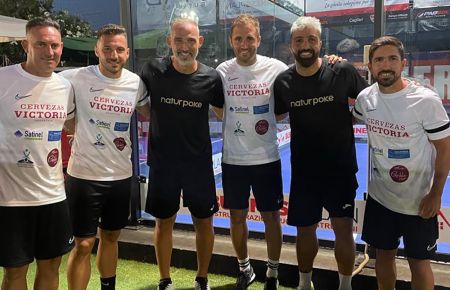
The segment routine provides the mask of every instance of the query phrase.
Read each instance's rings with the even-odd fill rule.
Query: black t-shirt
[[[361,77],[353,66],[346,62],[329,65],[325,59],[316,74],[308,77],[304,77],[298,74],[294,65],[279,75],[274,84],[275,106],[275,114],[289,113],[291,128],[291,164],[296,173],[306,176],[339,176],[351,174],[357,172],[356,158],[351,114],[349,110],[348,98],[356,98],[360,91],[364,89],[367,85],[366,81]]]
[[[155,59],[144,64],[140,76],[146,85],[150,96],[151,113],[150,118],[150,129],[148,147],[148,164],[154,166],[170,162],[189,162],[197,160],[211,161],[211,143],[209,129],[209,104],[221,108],[224,101],[222,84],[220,76],[214,69],[198,62],[198,70],[191,74],[183,74],[175,70],[169,57],[161,59]]]

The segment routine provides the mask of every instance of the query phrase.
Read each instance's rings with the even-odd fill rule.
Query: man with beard
[[[207,278],[209,264],[212,254],[214,239],[212,220],[213,214],[218,211],[212,162],[212,149],[209,130],[209,106],[221,107],[223,103],[223,93],[221,79],[217,71],[197,61],[198,52],[205,39],[199,35],[198,23],[188,18],[177,18],[171,25],[170,34],[166,40],[174,55],[161,59],[156,59],[145,63],[140,74],[148,89],[151,100],[150,129],[148,163],[150,167],[150,180],[147,198],[146,211],[156,218],[154,241],[156,254],[160,275],[159,289],[173,289],[170,271],[173,226],[179,209],[181,191],[183,191],[183,205],[190,209],[196,233],[196,238],[198,270],[194,285],[195,289],[210,289]]]
[[[405,252],[409,263],[412,276],[411,287],[415,290],[434,290],[434,279],[430,262],[437,248],[438,230],[437,215],[440,210],[442,193],[450,167],[450,121],[439,96],[432,90],[419,86],[400,76],[406,65],[403,45],[396,37],[384,36],[374,41],[369,50],[369,68],[376,83],[362,91],[358,97],[353,112],[354,116],[364,121],[367,125],[369,137],[369,145],[372,151],[371,178],[369,182],[369,197],[366,205],[362,239],[376,248],[376,274],[380,290],[394,290],[396,280],[395,259],[400,238],[403,237]]]
[[[96,257],[102,290],[115,289],[118,254],[118,240],[121,229],[128,224],[130,194],[132,178],[131,150],[132,150],[129,130],[131,117],[135,108],[147,116],[149,111],[146,89],[139,76],[123,68],[129,57],[126,31],[124,27],[109,23],[98,30],[95,54],[99,59],[99,64],[82,68],[64,71],[59,73],[72,82],[74,90],[76,107],[75,130],[71,156],[68,163],[66,186],[75,240],[75,248],[71,251],[68,261],[67,277],[69,290],[79,290],[87,288],[91,272],[90,256],[96,239],[97,227],[99,228],[99,243]]]
[[[287,224],[297,227],[297,255],[300,278],[298,289],[305,290],[313,289],[311,278],[313,263],[318,251],[316,228],[322,217],[322,207],[328,211],[335,235],[335,252],[339,273],[339,290],[350,290],[355,257],[355,246],[352,233],[355,194],[358,186],[355,174],[357,169],[351,114],[349,110],[348,97],[354,98],[368,85],[359,75],[354,67],[346,62],[329,65],[319,55],[321,47],[321,25],[318,19],[311,17],[300,17],[292,24],[291,31],[290,49],[296,60],[295,65],[278,76],[274,84],[275,104],[275,114],[282,115],[289,113],[291,128],[291,162],[292,172],[288,219]]]

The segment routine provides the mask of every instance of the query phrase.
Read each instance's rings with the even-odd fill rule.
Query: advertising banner
[[[374,9],[374,0],[348,0],[344,1],[338,0],[318,0],[314,1],[306,1],[306,15],[319,17],[324,16],[340,16],[347,15],[364,14],[368,14],[373,13]],[[385,7],[386,11],[392,11],[407,10],[409,7],[409,0],[385,0]]]
[[[413,8],[424,8],[433,7],[446,6],[450,6],[450,0],[414,0]]]

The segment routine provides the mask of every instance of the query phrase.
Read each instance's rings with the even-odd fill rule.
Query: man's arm
[[[141,106],[137,106],[136,109],[136,110],[146,121],[150,120],[150,107],[148,103],[145,103],[145,104]]]
[[[75,132],[75,118],[71,118],[71,119],[66,120],[64,124],[64,129],[67,133],[67,135],[73,135]]]
[[[432,187],[430,191],[422,200],[420,204],[419,211],[419,215],[423,218],[430,218],[438,214],[440,210],[441,204],[441,199],[443,192],[444,185],[445,185],[450,168],[450,135],[444,138],[439,140],[431,140],[436,149],[435,171],[433,181]]]
[[[217,106],[212,106],[212,109],[216,115],[219,119],[223,119],[223,108],[215,107]]]
[[[286,117],[287,119],[288,113],[283,113],[285,114],[275,114],[276,121],[278,122],[284,120]]]

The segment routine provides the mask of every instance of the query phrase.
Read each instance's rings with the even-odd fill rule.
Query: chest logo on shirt
[[[95,141],[94,146],[98,148],[99,149],[103,149],[105,148],[105,144],[102,141],[103,138],[101,134],[97,134],[96,137],[96,143]]]
[[[236,127],[234,131],[234,135],[237,136],[244,136],[245,134],[245,133],[241,128],[242,124],[238,121],[236,123]]]
[[[103,91],[103,89],[99,88],[100,89],[93,88],[95,87],[90,87],[89,92],[93,92],[91,93],[96,92]]]
[[[121,151],[125,148],[127,144],[124,138],[120,137],[113,139],[113,142],[118,150]]]
[[[17,100],[19,100],[33,96],[31,95],[33,94],[24,95],[20,95],[17,93],[14,98]]]
[[[31,159],[30,157],[31,153],[28,148],[23,151],[23,157],[19,160],[17,161],[17,165],[20,167],[25,167],[27,168],[34,167],[34,163]]]
[[[230,106],[230,112],[243,114],[249,114],[250,112],[249,107],[245,106]]]
[[[269,124],[267,120],[261,120],[257,122],[255,126],[255,130],[257,134],[262,135],[266,134],[269,128]]]
[[[59,157],[59,150],[57,148],[53,148],[48,154],[47,158],[47,162],[50,167],[55,167],[58,161]]]
[[[318,104],[333,102],[334,100],[334,96],[332,95],[328,95],[330,96],[313,97],[315,98],[302,99],[295,101],[291,101],[290,103],[290,107],[294,108],[294,107],[313,106],[317,105]]]
[[[253,107],[253,114],[264,114],[269,112],[269,104],[264,104],[266,105],[254,106]]]
[[[409,177],[409,173],[408,169],[404,166],[400,165],[396,165],[390,169],[389,174],[391,178],[394,182],[401,183],[406,181]]]
[[[185,100],[171,97],[161,97],[160,100],[162,104],[167,104],[172,105],[179,106],[183,108],[185,107],[198,108],[202,108],[202,102],[192,101]]]
[[[111,127],[111,122],[107,122],[102,120],[95,120],[91,118],[90,120],[89,118],[89,123],[96,126],[96,127],[100,128],[107,129],[109,130]]]

